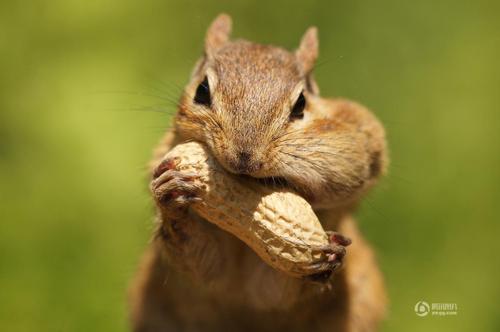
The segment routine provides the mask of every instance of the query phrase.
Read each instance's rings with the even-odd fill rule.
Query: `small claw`
[[[187,195],[181,195],[175,198],[176,203],[177,203],[180,205],[192,204],[194,203],[201,202],[202,200],[200,197],[196,196],[193,194],[189,194]]]
[[[166,203],[173,200],[177,201],[179,203],[188,203],[198,201],[199,197],[197,196],[200,189],[195,185],[190,185],[184,184],[181,188],[177,189],[168,189],[179,185],[170,183],[172,182],[168,182],[158,187],[156,196],[159,197],[162,202]]]
[[[324,253],[323,260],[308,267],[308,270],[312,272],[306,278],[311,281],[324,283],[329,281],[332,275],[342,264],[343,259],[346,254],[346,249],[345,247],[351,244],[351,240],[348,238],[338,233],[329,231],[328,230],[327,234],[331,244],[318,248]]]
[[[329,254],[336,254],[342,257],[345,255],[346,251],[345,247],[341,245],[335,244],[337,243],[333,243],[329,245],[326,245],[320,248],[322,252],[328,255]]]
[[[161,161],[159,165],[156,168],[153,173],[153,179],[156,179],[166,171],[175,169],[177,163],[177,159],[175,158],[169,158]]]
[[[173,170],[168,170],[164,172],[151,182],[151,185],[150,185],[152,189],[158,188],[168,182],[174,180],[179,180],[189,182],[195,180],[199,178],[199,174],[192,172],[181,172]]]
[[[150,187],[153,194],[157,201],[164,207],[168,205],[171,206],[183,206],[200,201],[201,200],[198,196],[203,191],[203,186],[192,181],[200,177],[198,174],[191,172],[181,172],[174,170],[168,170],[152,181]]]
[[[172,191],[168,193],[163,195],[161,198],[161,201],[168,201],[177,199],[178,197],[182,195],[182,193],[178,191]]]
[[[337,259],[337,255],[336,254],[332,254],[327,256],[328,257],[327,261],[328,259],[328,262],[333,262]]]
[[[327,235],[328,235],[331,242],[338,244],[342,246],[348,246],[352,243],[351,239],[339,233],[331,231],[327,231]]]

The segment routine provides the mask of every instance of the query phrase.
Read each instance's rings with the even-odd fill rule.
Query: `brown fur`
[[[134,331],[375,331],[384,314],[386,301],[382,279],[371,249],[359,232],[350,212],[361,197],[383,173],[387,164],[384,128],[369,111],[354,102],[321,98],[311,73],[318,50],[317,32],[313,27],[306,32],[297,51],[292,53],[277,47],[261,45],[241,40],[229,41],[231,22],[227,15],[220,15],[207,31],[204,57],[199,61],[180,101],[174,130],[167,133],[157,149],[151,165],[153,170],[173,145],[188,140],[205,142],[219,162],[228,170],[237,173],[238,153],[248,153],[246,174],[256,178],[281,179],[311,202],[325,229],[337,231],[351,238],[353,243],[348,247],[343,269],[334,275],[331,289],[322,285],[286,276],[263,263],[244,243],[202,219],[189,210],[167,209],[158,201],[158,226],[151,245],[144,257],[137,277],[131,289],[131,318]],[[206,75],[209,81],[212,103],[209,109],[192,102],[196,89]],[[307,100],[304,118],[290,121],[289,112],[302,90]]]

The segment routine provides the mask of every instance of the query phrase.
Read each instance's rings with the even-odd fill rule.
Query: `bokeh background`
[[[390,314],[383,326],[383,331],[500,331],[498,301],[500,294],[499,244],[500,114],[500,1],[277,1],[37,0],[0,2],[0,324],[2,331],[127,331],[126,288],[150,235],[153,208],[148,196],[145,166],[154,146],[167,126],[178,94],[201,50],[205,28],[218,13],[224,11],[234,16],[234,36],[294,48],[309,24],[320,28],[321,50],[316,76],[324,96],[346,96],[370,106],[386,125],[391,149],[392,167],[389,175],[357,211],[362,228],[375,247],[386,278],[391,300]],[[419,301],[457,303],[457,317],[416,317],[413,307]]]

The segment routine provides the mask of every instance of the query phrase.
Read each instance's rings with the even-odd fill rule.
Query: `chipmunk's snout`
[[[251,174],[259,171],[262,167],[262,162],[256,159],[255,154],[245,150],[243,150],[236,153],[236,157],[230,162],[230,166],[235,173],[242,174]]]

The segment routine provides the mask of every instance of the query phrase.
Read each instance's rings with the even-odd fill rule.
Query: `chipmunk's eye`
[[[198,104],[204,105],[208,107],[211,105],[210,89],[207,77],[205,76],[204,80],[198,85],[194,98],[194,102]]]
[[[304,111],[306,104],[306,100],[303,94],[304,93],[301,93],[298,98],[293,107],[290,114],[290,119],[302,119],[304,115]]]

